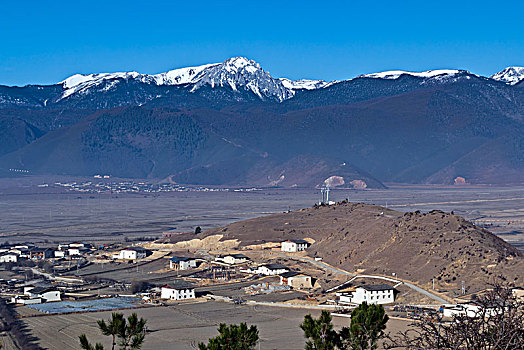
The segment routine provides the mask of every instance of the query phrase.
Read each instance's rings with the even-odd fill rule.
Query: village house
[[[197,267],[197,264],[196,259],[187,257],[179,257],[175,256],[171,258],[170,259],[170,269],[181,270],[186,270]]]
[[[184,281],[176,281],[172,284],[163,286],[161,289],[161,299],[175,300],[179,300],[194,299],[195,297],[195,291],[194,286]]]
[[[43,260],[54,257],[54,253],[53,249],[49,248],[34,248],[29,251],[29,258],[32,260]]]
[[[254,272],[259,274],[268,275],[279,275],[284,273],[289,272],[289,269],[285,266],[281,264],[275,263],[271,264],[266,264],[258,266],[258,267]]]
[[[2,253],[4,254],[0,254],[0,263],[8,263],[12,262],[15,263],[18,261],[18,257],[16,254],[12,253]]]
[[[30,250],[31,249],[22,247],[16,248],[18,247],[13,247],[10,251],[9,249],[9,253],[12,253],[16,255],[20,258],[27,258],[27,260],[30,256]]]
[[[45,287],[25,286],[24,289],[24,295],[32,299],[40,299],[45,302],[61,301],[61,296],[60,292],[56,288],[50,287]]]
[[[144,248],[140,247],[131,247],[122,250],[117,254],[113,255],[113,259],[134,260],[138,259],[142,259],[148,256],[149,251]]]
[[[309,275],[295,271],[291,271],[280,274],[280,284],[289,286],[293,288],[299,289],[312,288],[312,279]]]
[[[231,265],[244,263],[249,261],[250,259],[246,256],[242,254],[231,254],[227,255],[220,255],[215,258],[216,261],[221,261],[227,264]]]
[[[391,286],[384,284],[380,285],[365,285],[356,287],[352,290],[343,291],[336,293],[341,303],[345,303],[360,304],[365,301],[369,304],[384,304],[393,303],[395,299],[395,294],[396,290]]]
[[[288,240],[281,243],[281,251],[288,252],[295,252],[302,251],[306,250],[309,247],[310,243],[304,240],[298,239],[296,240]]]
[[[54,257],[57,258],[64,258],[66,255],[66,251],[59,250],[55,250],[54,253]]]

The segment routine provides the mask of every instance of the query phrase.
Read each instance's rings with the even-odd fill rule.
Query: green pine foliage
[[[117,344],[120,346],[120,350],[140,350],[145,340],[146,330],[146,323],[147,321],[142,318],[139,319],[136,313],[132,313],[126,320],[122,313],[113,313],[109,321],[101,320],[96,321],[101,332],[105,336],[110,336],[112,340],[112,345],[111,349],[114,350]],[[79,336],[80,345],[83,350],[103,350],[104,348],[102,344],[97,342],[94,346],[89,342],[85,334]]]
[[[377,345],[379,340],[384,337],[384,331],[386,328],[386,324],[389,318],[385,313],[385,311],[382,305],[370,304],[364,302],[351,313],[351,323],[349,328],[345,327],[341,330],[340,335],[342,339],[342,347],[345,349],[358,350],[377,349]]]
[[[229,325],[222,323],[218,327],[219,335],[213,338],[210,338],[208,344],[199,343],[199,350],[254,350],[259,338],[257,327],[253,325],[248,328],[247,323],[242,323],[238,325],[233,324]]]
[[[318,319],[313,318],[310,314],[306,315],[303,322],[300,326],[304,333],[305,338],[307,338],[305,350],[332,350],[336,349],[345,350],[368,350],[377,349],[377,345],[379,340],[384,337],[384,332],[388,318],[382,305],[368,304],[364,302],[355,309],[351,315],[351,322],[350,327],[343,327],[340,332],[335,331],[332,322],[332,318],[330,312],[324,310]]]
[[[340,342],[340,335],[334,330],[332,322],[332,317],[329,311],[323,310],[319,318],[315,319],[309,314],[304,317],[304,321],[299,327],[304,331],[304,335],[307,339],[305,350],[332,350],[339,346]]]

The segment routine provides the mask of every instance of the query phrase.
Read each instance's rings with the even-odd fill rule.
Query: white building
[[[254,272],[259,274],[268,275],[279,275],[290,271],[289,270],[286,266],[276,263],[274,264],[266,264],[258,266],[258,267]]]
[[[381,285],[365,285],[356,287],[355,289],[350,291],[336,293],[339,298],[340,302],[345,303],[360,304],[365,301],[369,304],[384,304],[393,303],[395,299],[395,289],[391,286],[385,284]]]
[[[41,298],[44,302],[61,301],[61,295],[59,291],[54,288],[48,287],[39,287],[29,286],[24,288],[24,295],[28,296],[33,299]]]
[[[495,306],[486,308],[480,305],[478,305],[471,303],[473,304],[467,304],[447,305],[443,306],[441,310],[444,317],[451,318],[461,316],[465,316],[473,318],[482,316],[484,314],[489,317],[495,316],[502,311],[500,307]]]
[[[161,299],[175,300],[179,300],[194,299],[195,297],[195,290],[193,286],[187,283],[178,281],[173,284],[164,286],[161,289]]]
[[[57,258],[64,258],[66,254],[66,252],[61,250],[55,250],[54,253],[54,257]]]
[[[298,272],[294,271],[290,271],[280,275],[280,284],[289,286],[297,289],[312,288],[312,280],[311,276]]]
[[[8,253],[0,255],[0,263],[8,263],[12,262],[15,263],[18,261],[18,257],[16,254],[12,253]]]
[[[309,242],[308,242],[304,240],[288,240],[281,243],[281,251],[288,252],[295,252],[302,251],[306,250],[309,246]]]
[[[242,254],[231,254],[227,255],[220,255],[214,259],[217,261],[221,261],[227,264],[231,265],[244,263],[249,261],[248,257]]]
[[[133,248],[129,248],[121,250],[118,254],[113,255],[113,259],[133,260],[146,258],[147,254],[147,250],[143,248],[139,247],[131,247]]]
[[[171,269],[180,270],[186,270],[197,267],[197,264],[196,259],[187,257],[175,257],[177,256],[170,258],[170,267]]]
[[[68,251],[68,255],[72,256],[76,256],[81,255],[81,253],[80,248],[75,248],[71,247],[66,251]]]

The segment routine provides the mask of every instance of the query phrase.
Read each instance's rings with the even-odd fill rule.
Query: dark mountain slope
[[[115,176],[148,177],[164,177],[168,168],[172,171],[179,171],[212,159],[216,161],[236,156],[240,153],[235,147],[213,135],[206,135],[191,117],[176,110],[152,110],[135,107],[99,112],[70,127],[63,128],[49,133],[34,143],[18,151],[3,157],[0,161],[3,168],[16,167],[30,170],[33,173],[88,175],[99,173],[111,174]]]
[[[460,71],[455,73],[423,78],[404,74],[395,79],[361,77],[315,90],[292,90],[295,96],[280,103],[270,98],[262,98],[245,86],[197,85],[193,84],[165,85],[152,83],[152,77],[133,74],[115,75],[75,90],[65,85],[13,87],[0,87],[0,118],[16,118],[3,121],[9,140],[1,149],[0,168],[25,167],[35,173],[53,173],[85,175],[100,171],[126,177],[163,177],[171,175],[175,181],[204,184],[279,184],[283,186],[319,185],[329,176],[343,176],[345,183],[358,180],[381,187],[380,182],[451,183],[458,175],[470,182],[500,184],[521,182],[524,177],[524,90],[521,84],[512,85]],[[40,131],[27,134],[20,120]],[[239,82],[246,83],[244,77],[235,75]],[[51,130],[53,135],[38,138]],[[143,108],[118,108],[139,105]],[[97,110],[97,114],[83,120]]]

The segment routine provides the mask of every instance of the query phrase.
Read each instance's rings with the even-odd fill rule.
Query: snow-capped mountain
[[[205,85],[209,85],[213,88],[217,86],[223,87],[228,86],[235,91],[242,89],[250,91],[254,93],[262,99],[269,98],[275,98],[280,101],[283,101],[290,98],[294,95],[293,91],[285,87],[280,80],[272,78],[270,74],[262,69],[260,65],[256,62],[243,57],[235,57],[229,59],[218,65],[213,65],[201,72],[191,91],[194,91]]]
[[[463,70],[445,69],[440,69],[438,70],[431,70],[420,72],[416,72],[397,70],[387,71],[376,73],[366,74],[358,76],[361,77],[372,78],[379,79],[397,79],[403,75],[408,75],[421,78],[447,77],[455,76],[460,73],[466,73],[468,72]]]
[[[233,57],[221,63],[210,64],[194,67],[181,68],[154,75],[141,74],[137,72],[127,72],[92,74],[85,75],[77,74],[70,77],[61,82],[64,89],[61,100],[77,93],[88,93],[91,88],[102,86],[103,90],[108,90],[120,81],[132,79],[143,83],[161,85],[193,85],[190,90],[193,92],[207,85],[213,87],[228,87],[235,91],[243,90],[252,92],[262,99],[275,99],[279,101],[283,101],[294,96],[294,89],[313,89],[312,84],[308,84],[304,81],[298,81],[294,87],[291,80],[286,86],[280,79],[275,79],[256,62],[244,57]],[[106,84],[109,80],[112,84]]]
[[[495,80],[504,82],[511,85],[514,85],[524,80],[524,67],[508,67],[503,70],[491,76],[490,78]]]
[[[285,87],[291,90],[313,90],[326,87],[330,83],[322,80],[318,80],[302,79],[294,81],[286,78],[280,78],[280,80]]]

